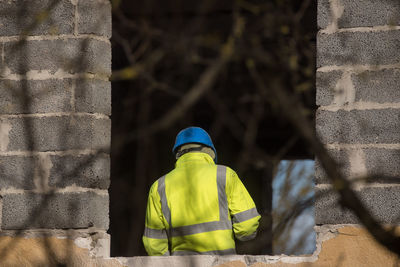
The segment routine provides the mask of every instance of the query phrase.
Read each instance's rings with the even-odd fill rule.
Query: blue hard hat
[[[215,148],[209,135],[205,130],[199,127],[189,127],[180,131],[176,137],[175,144],[172,150],[173,153],[176,154],[177,149],[181,146],[185,144],[194,143],[201,144],[211,148],[214,151],[215,155],[215,162],[217,158],[217,153]]]

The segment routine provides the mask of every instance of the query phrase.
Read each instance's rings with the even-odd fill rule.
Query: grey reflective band
[[[220,221],[227,221],[228,219],[228,205],[226,193],[225,189],[226,181],[226,167],[224,166],[218,165],[217,168],[217,182],[218,190],[219,210],[219,215]]]
[[[232,229],[232,225],[230,221],[212,221],[214,222],[209,222],[191,225],[173,228],[171,230],[171,235],[172,237],[189,235],[220,230],[228,230]]]
[[[158,229],[154,229],[146,227],[145,226],[144,236],[149,238],[158,239],[168,239],[167,234],[165,229],[160,230]]]
[[[161,206],[163,214],[170,228],[171,226],[171,215],[169,207],[167,201],[165,186],[165,175],[161,177],[158,182],[158,191],[161,201]]]
[[[172,252],[172,256],[176,256],[191,255],[231,255],[236,254],[236,250],[234,249],[227,249],[225,250],[219,250],[202,252],[192,251],[176,251]]]
[[[158,182],[158,191],[161,201],[161,206],[162,212],[170,227],[167,234],[172,237],[182,236],[195,234],[214,231],[219,230],[228,230],[232,229],[232,222],[228,218],[229,215],[227,198],[225,189],[226,185],[226,167],[221,165],[217,165],[217,178],[216,176],[218,192],[219,214],[220,221],[215,221],[173,228],[171,222],[171,213],[168,205],[165,188],[165,176],[161,177]]]
[[[255,217],[259,216],[258,212],[257,212],[256,208],[254,208],[241,212],[232,215],[233,218],[232,219],[233,223],[240,223],[246,221]]]
[[[257,234],[256,230],[255,232],[249,235],[245,236],[237,236],[235,237],[241,241],[246,241],[251,240],[255,238]]]

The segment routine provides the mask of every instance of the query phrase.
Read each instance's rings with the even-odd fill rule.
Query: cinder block
[[[111,83],[107,81],[88,79],[80,79],[76,81],[75,101],[76,105],[76,111],[79,112],[98,113],[102,113],[107,115],[111,115]]]
[[[61,0],[57,1],[47,0],[33,2],[28,0],[17,0],[13,1],[1,1],[0,6],[0,36],[10,36],[23,34],[34,35],[57,34],[69,34],[73,33],[74,27],[74,7],[70,0]],[[44,21],[40,19],[44,17]]]
[[[392,103],[400,103],[400,92],[398,85],[400,82],[400,70],[386,69],[385,70],[371,71],[367,71],[360,73],[355,73],[351,75],[352,84],[355,90],[355,101],[358,102]],[[335,87],[341,78],[342,72],[338,71],[333,71],[331,72],[317,72],[317,77],[316,81],[317,91],[316,101],[317,105],[329,105],[333,104],[335,94],[340,94],[340,92],[335,92]]]
[[[109,201],[108,196],[98,194],[91,192],[85,192],[83,193],[56,193],[47,195],[34,193],[16,194],[7,194],[3,195],[2,221],[2,230],[8,230],[19,229],[42,228],[52,229],[81,228],[95,227],[102,229],[107,229],[109,224],[108,213]]]
[[[400,70],[387,69],[386,70],[374,71],[368,71],[357,75],[353,75],[352,78],[354,86],[356,89],[356,101],[372,102],[385,103],[400,103],[400,91],[399,87],[400,81]]]
[[[371,32],[344,32],[332,34],[318,34],[317,39],[317,67],[320,67],[330,65],[348,65],[367,64],[374,65],[397,64],[400,60],[400,53],[398,53],[399,48],[400,30],[395,30],[391,31]]]
[[[400,2],[393,0],[376,1],[374,0],[338,0],[339,5],[343,10],[343,12],[338,20],[338,27],[341,28],[366,27],[386,25],[400,25]],[[321,28],[326,28],[332,21],[332,11],[330,7],[329,0],[318,0],[318,26]]]
[[[8,42],[4,44],[5,54],[5,65],[10,69],[12,73],[17,73],[22,74],[32,70],[41,71],[45,70],[54,73],[60,70],[75,73],[89,72],[104,75],[110,75],[111,71],[111,48],[110,43],[103,41],[92,39],[78,39],[66,38],[68,39],[44,40],[32,40],[27,42],[16,50],[15,49],[16,42]]]
[[[360,151],[362,160],[361,164],[365,169],[367,173],[365,174],[375,178],[368,182],[381,183],[400,183],[400,149],[365,148]],[[334,149],[328,151],[332,157],[339,165],[343,174],[347,177],[352,176],[351,163],[355,161],[352,157],[352,149],[332,150]],[[316,184],[320,184],[331,183],[322,167],[320,161],[316,158],[315,171]]]
[[[376,219],[382,223],[393,224],[399,224],[399,216],[400,190],[400,186],[388,186],[386,187],[378,187],[364,188],[360,191],[357,191],[357,194],[363,203],[368,209],[374,217]],[[338,195],[325,189],[320,189],[316,188],[316,194],[321,194],[320,198],[316,199],[315,204],[315,224],[336,224],[359,223],[358,219],[350,211],[339,206],[338,201]]]
[[[337,163],[343,175],[347,177],[350,173],[350,166],[348,160],[348,154],[345,152],[347,151],[330,149],[328,151],[333,160]],[[326,174],[320,161],[316,156],[315,161],[315,184],[326,184],[330,183],[330,181]]]
[[[38,113],[57,112],[67,112],[71,111],[71,80],[63,79],[64,80],[52,79],[50,80],[24,80],[20,81],[6,80],[0,80],[0,114]]]
[[[376,182],[400,183],[400,149],[377,149],[367,148],[369,149],[364,149],[366,166],[369,173],[376,175],[380,175],[383,177],[375,179]]]
[[[333,71],[331,72],[317,72],[316,75],[316,104],[322,106],[327,105],[331,105],[333,102],[335,94],[335,87],[338,82],[344,73],[340,71]]]
[[[327,27],[332,21],[332,12],[330,8],[330,1],[328,0],[318,0],[317,5],[317,24],[319,29],[323,29]]]
[[[355,27],[362,27],[384,25],[392,25],[390,26],[400,25],[400,2],[391,0],[376,1],[372,0],[342,0],[340,1],[344,8],[343,14],[341,16],[338,22],[340,28]]]
[[[400,142],[400,136],[399,132],[400,126],[400,109],[390,109],[381,109],[353,110],[349,111],[341,110],[335,111],[317,110],[316,117],[316,127],[317,133],[323,143],[327,144],[332,143],[348,143],[352,144],[357,143],[361,143],[365,144],[372,143],[386,143],[391,144]]]
[[[19,156],[0,156],[0,189],[12,188],[29,190],[34,189],[34,184],[33,180],[36,163],[36,158],[31,156],[27,156],[23,157]]]
[[[91,188],[108,189],[110,182],[110,160],[108,155],[102,154],[98,155],[64,156],[51,156],[52,167],[50,174],[49,185],[52,187],[64,188],[65,187],[74,185],[87,188]]]
[[[72,116],[29,117],[19,118],[11,118],[7,120],[13,126],[9,133],[9,138],[10,142],[8,145],[8,151],[23,150],[51,151],[58,150],[81,149],[101,149],[108,150],[110,145],[111,125],[110,119],[102,118],[97,118],[93,116]]]
[[[110,1],[106,0],[87,0],[83,1],[78,1],[78,29],[79,33],[88,34],[93,34],[105,36],[109,38],[111,37],[111,5]]]

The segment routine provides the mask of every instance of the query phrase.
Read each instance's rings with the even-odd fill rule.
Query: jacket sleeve
[[[236,238],[242,241],[250,240],[256,237],[257,229],[259,225],[259,221],[261,217],[258,213],[254,202],[248,192],[239,178],[235,172],[227,167],[227,195],[229,211],[232,219],[234,233]]]
[[[146,214],[145,223],[145,228],[144,232],[143,239],[144,246],[149,256],[156,256],[169,255],[168,242],[167,232],[163,221],[163,217],[161,207],[160,197],[157,190],[158,188],[158,180],[152,186],[150,190],[148,198]]]

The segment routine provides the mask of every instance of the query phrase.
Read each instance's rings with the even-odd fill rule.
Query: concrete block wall
[[[110,163],[109,152],[111,129],[111,86],[108,79],[111,74],[111,3],[107,0],[42,0],[36,1],[16,0],[0,2],[0,192],[0,235],[7,235],[20,231],[38,232],[58,236],[68,236],[66,229],[73,229],[79,232],[76,236],[90,238],[100,234],[101,238],[91,239],[90,243],[94,252],[97,245],[102,247],[101,252],[96,252],[100,257],[109,255],[109,237],[106,233],[109,223],[108,211],[109,207],[108,188],[110,183]]]
[[[2,260],[2,264],[26,266],[54,266],[54,259],[72,266],[279,266],[330,266],[340,264],[350,266],[362,264],[366,266],[393,265],[399,258],[380,247],[358,224],[357,218],[337,205],[337,195],[330,192],[330,185],[318,162],[316,169],[316,191],[325,193],[323,198],[316,200],[317,248],[313,255],[296,257],[284,256],[246,256],[143,257],[93,260],[92,256],[107,256],[109,252],[108,219],[109,157],[110,133],[110,97],[111,49],[109,39],[111,35],[111,8],[108,0],[17,0],[0,2],[0,228],[0,253],[11,244],[13,248]],[[334,158],[341,163],[343,172],[350,180],[367,174],[377,176],[371,183],[356,183],[355,187],[361,198],[381,222],[399,225],[398,216],[400,164],[400,97],[399,93],[400,75],[400,3],[396,0],[318,0],[317,88],[317,132]],[[53,255],[46,254],[50,247]]]
[[[362,200],[380,222],[391,224],[400,224],[399,216],[400,212],[398,205],[400,201],[400,45],[400,2],[393,0],[376,1],[370,0],[318,0],[317,68],[317,100],[316,128],[319,136],[333,157],[338,161],[345,176],[353,180],[367,175],[375,177],[368,183],[357,181],[354,187]],[[330,192],[330,184],[321,166],[317,161],[316,174],[316,191],[324,193],[324,196],[316,201],[316,225],[359,223],[353,214],[338,205],[336,195]]]

